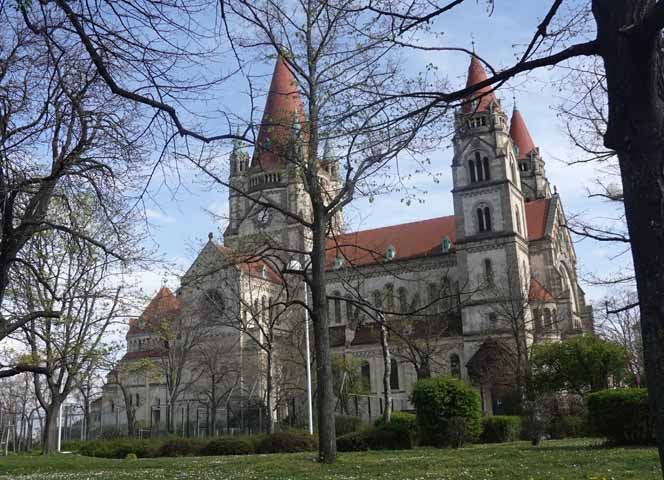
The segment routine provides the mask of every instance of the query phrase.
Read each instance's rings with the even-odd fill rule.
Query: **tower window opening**
[[[520,213],[518,207],[519,206],[515,206],[516,223],[517,231],[520,234],[522,234],[521,219]]]
[[[489,161],[488,157],[484,157],[483,160],[484,170],[485,180],[490,180],[490,174]]]
[[[476,152],[475,157],[475,161],[477,172],[477,181],[480,182],[484,180],[484,176],[483,167],[481,162],[481,158],[479,152]]]
[[[492,263],[491,259],[488,258],[484,260],[484,270],[485,280],[487,284],[487,285],[492,286],[494,285],[494,272]]]
[[[487,232],[492,230],[491,214],[488,206],[483,206],[485,207],[479,206],[476,211],[477,215],[478,227],[478,232]]]
[[[475,183],[477,181],[475,167],[475,163],[473,160],[469,160],[469,165],[470,179],[471,183]]]

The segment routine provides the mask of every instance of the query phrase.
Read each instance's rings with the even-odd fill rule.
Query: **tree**
[[[619,383],[623,376],[625,367],[626,353],[623,347],[613,342],[601,339],[595,335],[574,336],[561,342],[544,343],[534,346],[533,363],[535,371],[535,382],[542,390],[555,392],[566,391],[576,393],[582,397],[589,393],[609,388],[611,381]]]
[[[20,13],[4,3],[0,8],[3,24],[15,26],[3,30],[0,51],[0,175],[2,236],[0,243],[0,342],[12,333],[42,317],[57,318],[61,312],[53,310],[37,310],[17,311],[5,304],[8,291],[14,287],[14,273],[21,269],[23,275],[36,274],[24,252],[32,238],[48,230],[65,234],[121,259],[121,253],[113,251],[112,242],[122,236],[121,219],[130,212],[118,210],[127,206],[125,199],[140,171],[129,162],[140,161],[143,155],[143,139],[135,121],[136,110],[132,104],[123,104],[101,88],[99,78],[76,45],[58,42],[51,44],[43,41],[41,33],[19,23]],[[74,224],[63,222],[66,217],[58,214],[68,208],[72,211],[78,208],[84,190],[97,199],[100,212],[109,224],[117,226],[117,234],[95,239]],[[0,370],[0,376],[9,376],[22,371],[33,371],[33,365],[19,364]]]
[[[128,286],[114,285],[128,269],[117,264],[114,256],[104,253],[103,249],[61,231],[47,230],[31,238],[24,255],[26,262],[14,275],[17,279],[10,291],[12,307],[19,311],[62,311],[58,317],[33,320],[22,329],[23,339],[29,350],[29,361],[18,362],[32,365],[40,370],[33,372],[34,391],[41,406],[46,411],[46,424],[43,433],[43,453],[55,453],[57,446],[56,421],[60,407],[69,394],[74,390],[88,366],[104,356],[108,346],[103,337],[112,324],[125,315],[130,304]],[[79,199],[72,197],[64,204],[59,216],[61,224],[70,225],[72,229],[109,242],[118,232],[106,222],[104,213],[96,209],[96,200],[90,197]],[[122,235],[122,245],[116,245],[117,251],[137,249],[130,239]],[[130,236],[132,230],[124,225],[124,234]],[[74,204],[78,206],[75,212],[66,209]]]

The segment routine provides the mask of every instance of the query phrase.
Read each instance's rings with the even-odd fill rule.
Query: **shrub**
[[[416,410],[416,416],[422,443],[429,445],[440,446],[457,444],[475,440],[481,432],[481,406],[479,392],[462,381],[453,377],[440,377],[420,380],[415,384],[411,398]],[[456,417],[466,419],[463,423]]]
[[[367,438],[367,431],[358,431],[356,432],[352,432],[337,438],[337,451],[344,452],[365,451],[369,449]]]
[[[134,453],[129,453],[125,456],[125,460],[133,461],[138,459],[137,455]]]
[[[305,432],[294,432],[284,432],[274,433],[266,436],[257,444],[256,453],[288,453],[310,451],[318,449],[317,438]]]
[[[586,418],[578,415],[556,415],[550,421],[547,432],[552,439],[576,438],[586,436],[588,435],[588,427]]]
[[[516,416],[491,416],[482,418],[482,433],[479,440],[484,443],[498,443],[515,441],[519,438],[521,431],[521,418]]]
[[[391,422],[386,425],[368,430],[365,434],[368,447],[373,450],[400,450],[412,448],[412,439],[410,434],[397,424]]]
[[[201,452],[202,455],[246,455],[255,453],[255,446],[249,437],[229,437],[216,438],[208,442]]]
[[[619,445],[625,445],[632,444],[637,445],[654,443],[654,432],[653,423],[649,410],[647,393],[646,389],[628,389],[605,390],[588,395],[587,403],[590,425],[593,431],[607,438],[609,442]]]
[[[163,457],[171,457],[192,456],[199,455],[205,446],[205,442],[197,439],[185,438],[173,438],[165,441],[160,447],[158,451],[158,456]]]
[[[347,434],[353,432],[359,431],[362,426],[362,422],[361,418],[355,416],[337,415],[335,418],[335,428],[336,436],[339,437]]]
[[[386,426],[383,417],[379,417],[374,423],[374,427],[386,429],[396,432],[401,435],[407,435],[410,439],[410,443],[414,444],[417,438],[417,422],[416,415],[411,413],[397,411],[392,413],[390,421]]]
[[[86,456],[105,458],[112,458],[123,459],[130,453],[134,453],[139,458],[144,458],[157,456],[158,452],[158,444],[154,441],[123,438],[108,440],[100,440],[84,442],[80,445],[79,453]]]

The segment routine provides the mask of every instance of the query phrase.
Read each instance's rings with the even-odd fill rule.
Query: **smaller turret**
[[[515,103],[510,128],[510,135],[513,141],[520,172],[521,186],[522,191],[527,202],[528,201],[551,197],[551,191],[545,170],[545,163],[540,154],[539,150],[534,143],[523,118]]]

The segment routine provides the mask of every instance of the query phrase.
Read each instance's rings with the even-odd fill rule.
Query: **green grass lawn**
[[[544,441],[540,447],[532,447],[526,442],[497,445],[474,445],[459,450],[422,448],[406,451],[384,451],[340,454],[338,462],[332,466],[316,464],[313,453],[214,457],[200,457],[123,460],[100,459],[71,455],[61,455],[49,457],[29,456],[0,457],[0,479],[40,480],[129,479],[135,480],[170,479],[231,479],[235,480],[288,479],[388,480],[393,479],[428,480],[485,479],[661,479],[656,449],[652,448],[602,448],[597,440]]]

